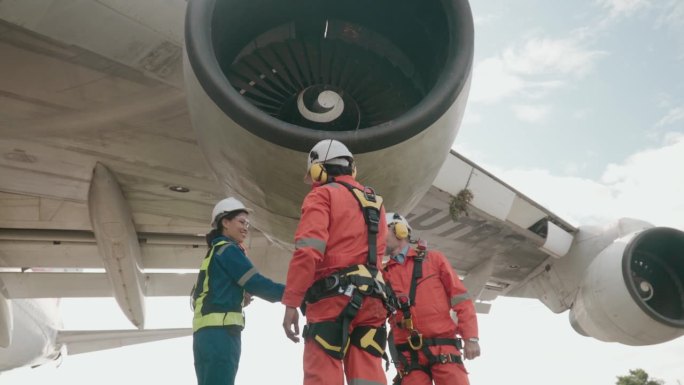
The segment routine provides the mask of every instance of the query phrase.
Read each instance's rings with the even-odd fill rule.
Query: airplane
[[[55,361],[59,362],[66,354],[72,355],[166,339],[187,336],[191,332],[186,328],[151,329],[143,330],[64,330],[59,311],[59,300],[51,298],[39,298],[37,299],[15,299],[11,301],[3,301],[3,322],[10,321],[9,328],[12,334],[7,334],[8,328],[3,328],[3,334],[0,338],[3,348],[0,348],[0,372],[25,366],[36,367],[49,362]]]
[[[48,332],[31,334],[23,328],[25,309],[52,298],[113,296],[136,330],[126,333],[145,333],[145,297],[189,294],[203,252],[212,204],[227,196],[236,196],[253,209],[254,230],[247,244],[250,257],[263,274],[284,282],[301,201],[308,187],[302,183],[307,150],[320,139],[332,138],[345,142],[355,155],[360,181],[373,186],[384,198],[387,209],[405,214],[420,237],[445,253],[466,284],[479,312],[488,312],[497,296],[537,298],[555,313],[569,312],[570,324],[578,333],[603,341],[634,345],[657,344],[684,335],[684,232],[628,218],[603,226],[573,226],[452,149],[467,101],[473,62],[473,20],[467,1],[376,0],[372,2],[319,0],[280,1],[180,0],[153,1],[111,0],[53,1],[0,1],[0,261],[0,370],[43,363],[71,352],[58,323],[54,323],[54,300],[35,325],[50,325]],[[31,353],[13,361],[8,358],[21,347]]]

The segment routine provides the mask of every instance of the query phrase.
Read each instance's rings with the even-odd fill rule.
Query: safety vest
[[[237,326],[244,327],[245,323],[244,316],[241,312],[218,312],[206,313],[203,311],[204,305],[204,300],[211,295],[209,287],[210,277],[208,271],[217,247],[219,247],[218,254],[222,253],[226,248],[235,243],[226,241],[220,241],[211,247],[203,261],[199,272],[197,281],[193,290],[194,315],[193,320],[193,333],[205,327]]]

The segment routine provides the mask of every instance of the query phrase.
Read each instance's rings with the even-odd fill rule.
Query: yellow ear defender
[[[398,239],[407,239],[409,236],[409,231],[407,227],[404,223],[399,222],[395,222],[392,227],[395,235]]]
[[[311,165],[309,172],[312,181],[324,184],[328,182],[329,177],[327,172],[323,163],[315,163]],[[351,165],[352,169],[352,177],[356,179],[356,167],[353,161]]]
[[[313,163],[309,171],[312,182],[317,182],[325,184],[328,180],[328,176],[327,172],[323,163]]]

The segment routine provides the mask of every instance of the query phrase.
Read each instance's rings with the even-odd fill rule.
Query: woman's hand
[[[242,307],[245,307],[249,305],[253,300],[253,296],[249,293],[245,291],[242,303]]]

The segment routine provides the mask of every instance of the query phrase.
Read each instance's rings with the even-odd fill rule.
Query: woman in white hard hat
[[[251,293],[272,303],[280,301],[285,287],[259,274],[246,255],[242,244],[248,235],[250,210],[237,199],[231,197],[218,202],[212,211],[211,232],[207,234],[208,252],[203,261],[193,293],[194,312],[193,325],[193,348],[198,385],[233,385],[238,368],[241,349],[241,332],[245,324],[242,308],[245,299],[249,300]]]

